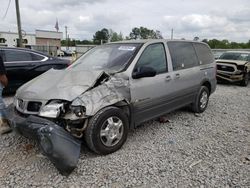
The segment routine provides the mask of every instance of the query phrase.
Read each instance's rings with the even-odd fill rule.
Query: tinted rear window
[[[193,46],[192,43],[188,42],[174,41],[168,42],[168,44],[169,48],[173,66],[173,70],[178,70],[188,68],[190,68],[198,65],[198,60]]]
[[[211,51],[206,45],[199,43],[195,43],[192,45],[194,45],[196,52],[200,62],[200,64],[206,64],[213,63],[214,61],[214,57]]]
[[[44,59],[44,57],[40,55],[32,53],[31,52],[32,60],[35,61],[40,61]]]
[[[23,61],[32,61],[32,55],[30,53],[18,50],[5,50],[6,63],[7,62]]]

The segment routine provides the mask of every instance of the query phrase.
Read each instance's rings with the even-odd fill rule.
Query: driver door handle
[[[179,79],[180,78],[180,74],[178,73],[176,73],[175,76],[176,79]]]
[[[169,75],[167,76],[166,76],[165,80],[168,81],[170,81],[172,79],[170,75]]]

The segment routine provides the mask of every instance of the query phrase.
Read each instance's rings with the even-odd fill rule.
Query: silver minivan
[[[134,128],[144,122],[185,106],[190,106],[195,113],[202,113],[207,108],[209,97],[216,89],[216,67],[213,55],[207,44],[199,42],[180,40],[134,40],[101,45],[90,50],[65,70],[56,70],[52,69],[19,88],[15,96],[15,101],[9,108],[9,119],[13,128],[23,135],[34,138],[37,140],[42,151],[55,165],[62,173],[70,173],[75,167],[80,154],[80,147],[83,140],[91,150],[99,154],[108,154],[120,149],[126,140],[129,129]]]

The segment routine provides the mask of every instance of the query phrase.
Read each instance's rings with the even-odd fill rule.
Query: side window
[[[26,52],[18,50],[5,50],[5,52],[6,62],[21,61],[32,61],[32,57],[30,53],[28,52]]]
[[[249,63],[250,61],[250,55],[249,53],[247,60]]]
[[[211,51],[206,45],[199,43],[194,43],[194,47],[195,49],[200,62],[200,64],[209,64],[214,62],[214,57]]]
[[[150,45],[145,49],[137,63],[135,67],[135,71],[138,68],[143,66],[150,67],[156,70],[157,74],[165,72],[167,72],[167,65],[165,49],[163,44],[161,43],[156,43],[158,44],[154,44]]]
[[[168,45],[171,56],[173,66],[173,70],[179,70],[193,67],[198,65],[198,60],[193,46],[192,43],[188,42],[184,42],[179,41],[175,42],[168,42]]]
[[[30,53],[33,61],[40,61],[44,59],[44,57],[40,55],[32,53]]]

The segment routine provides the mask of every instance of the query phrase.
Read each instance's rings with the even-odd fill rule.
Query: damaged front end
[[[116,75],[111,76],[104,72],[100,72],[95,77],[95,81],[90,85],[84,85],[84,89],[83,92],[72,100],[72,93],[68,99],[65,91],[62,98],[60,94],[54,93],[53,98],[59,97],[56,99],[34,101],[34,98],[39,99],[38,95],[34,97],[34,91],[31,96],[32,100],[22,99],[20,93],[17,93],[14,104],[10,105],[8,108],[9,121],[14,129],[21,134],[27,137],[35,139],[38,143],[44,155],[46,155],[60,172],[61,173],[66,175],[71,173],[76,166],[80,155],[81,145],[84,132],[88,125],[89,118],[96,114],[100,110],[105,107],[124,101],[130,101],[129,81],[125,75],[117,77]],[[57,88],[54,90],[62,91],[62,88]],[[47,96],[51,97],[51,93]],[[27,90],[25,92],[27,95]]]
[[[222,80],[228,81],[231,82],[238,82],[243,80],[246,73],[246,67],[243,65],[239,65],[236,63],[231,63],[220,61],[218,61],[216,62],[217,66],[217,79]]]
[[[38,143],[41,150],[43,154],[49,158],[55,166],[62,174],[67,175],[73,171],[77,164],[80,153],[81,145],[81,141],[77,139],[71,135],[61,127],[57,125],[57,124],[50,120],[32,115],[26,117],[15,110],[13,103],[7,109],[8,114],[8,118],[13,129],[14,129],[19,133],[29,138],[35,139]]]

